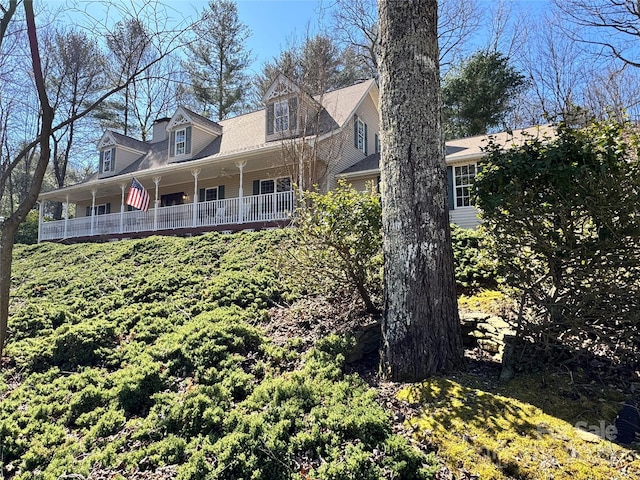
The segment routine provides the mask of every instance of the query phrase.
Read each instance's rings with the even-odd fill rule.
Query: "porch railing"
[[[152,209],[146,212],[136,211],[76,218],[66,220],[43,222],[41,225],[40,240],[54,240],[78,237],[102,236],[170,230],[274,221],[290,219],[295,207],[294,191],[268,194],[195,203],[195,215],[193,203]]]

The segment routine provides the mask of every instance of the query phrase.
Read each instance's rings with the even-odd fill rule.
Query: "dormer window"
[[[186,149],[186,131],[187,130],[184,129],[176,131],[175,148],[176,155],[181,155],[185,153]]]
[[[277,134],[295,134],[298,128],[297,121],[297,109],[298,101],[297,97],[291,97],[287,99],[275,101],[267,105],[267,135]]]
[[[103,173],[115,172],[115,147],[110,149],[104,150],[101,154],[100,172]]]
[[[275,117],[274,131],[279,132],[284,131],[289,129],[289,105],[287,101],[282,101],[274,103],[274,111]]]
[[[172,131],[170,138],[170,156],[177,156],[189,154],[191,153],[191,135],[192,127],[189,126],[184,128]]]

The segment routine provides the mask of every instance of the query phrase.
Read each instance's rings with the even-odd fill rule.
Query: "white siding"
[[[330,162],[330,172],[328,180],[328,189],[335,188],[336,183],[335,175],[365,158],[365,154],[354,146],[354,116],[346,123],[343,128],[344,129],[342,154],[338,161]],[[372,98],[368,95],[356,110],[355,115],[367,125],[367,151],[368,155],[375,153],[375,135],[379,133],[379,115]]]
[[[449,211],[450,217],[450,221],[455,224],[463,228],[475,228],[481,223],[479,218],[475,207],[462,207]]]

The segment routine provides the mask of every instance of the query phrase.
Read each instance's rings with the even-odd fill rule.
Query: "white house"
[[[78,184],[43,193],[39,197],[40,205],[52,201],[75,205],[76,217],[44,222],[40,208],[39,241],[63,241],[107,240],[155,234],[190,234],[213,230],[228,231],[274,227],[288,224],[295,206],[292,185],[316,186],[325,191],[334,187],[339,178],[345,178],[357,188],[364,188],[366,181],[377,179],[380,146],[378,87],[373,79],[311,98],[284,76],[280,75],[263,97],[264,109],[217,122],[212,121],[180,106],[170,118],[161,118],[154,122],[151,142],[146,142],[107,130],[98,144],[98,172]],[[451,219],[465,228],[478,224],[476,212],[470,203],[469,188],[477,170],[476,163],[481,156],[482,136],[447,143],[447,161],[449,173]],[[138,210],[126,204],[127,192],[134,177],[144,186],[151,198],[149,211]]]

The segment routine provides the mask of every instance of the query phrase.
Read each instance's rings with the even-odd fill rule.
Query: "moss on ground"
[[[402,389],[398,394],[398,398],[411,404],[419,413],[406,420],[416,440],[437,453],[448,465],[453,472],[477,474],[480,479],[575,480],[607,480],[640,478],[640,457],[636,451],[618,445],[595,434],[607,435],[612,432],[606,428],[612,425],[620,405],[621,395],[614,388],[590,389],[590,397],[586,396],[587,390],[564,382],[572,377],[561,378],[548,374],[528,375],[522,376],[505,385],[499,385],[477,376],[462,374],[447,378],[438,378]],[[587,429],[589,433],[574,427],[579,421]]]

